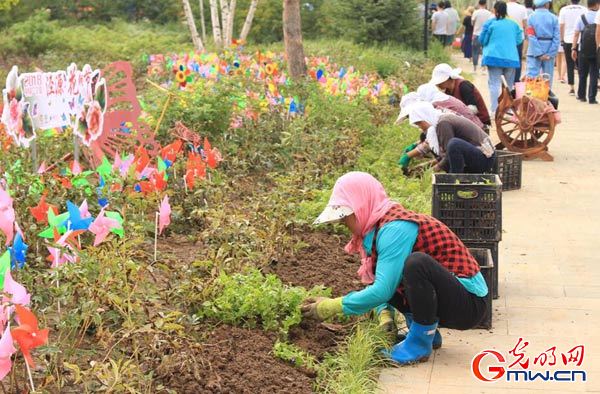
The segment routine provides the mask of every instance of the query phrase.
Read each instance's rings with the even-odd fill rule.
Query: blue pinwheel
[[[93,217],[85,218],[81,218],[81,213],[78,206],[71,202],[72,201],[67,201],[67,207],[69,215],[68,223],[68,227],[72,230],[87,230],[93,221]]]
[[[24,243],[23,239],[20,233],[17,234],[14,239],[13,246],[8,248],[10,250],[11,262],[12,270],[17,266],[21,269],[24,267],[26,260],[26,254],[28,247],[28,245]]]

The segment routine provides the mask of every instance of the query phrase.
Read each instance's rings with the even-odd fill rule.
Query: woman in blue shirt
[[[441,346],[442,339],[437,326],[463,330],[475,327],[486,317],[488,289],[477,263],[463,243],[444,224],[429,216],[409,211],[389,199],[382,185],[371,175],[360,172],[350,172],[339,178],[334,187],[330,201],[315,223],[343,222],[353,234],[352,238],[345,251],[360,253],[362,260],[358,273],[366,287],[362,290],[334,299],[323,297],[306,299],[302,306],[302,311],[305,316],[323,321],[337,314],[354,315],[364,314],[375,308],[384,317],[389,317],[392,307],[404,314],[409,330],[405,340],[395,345],[387,355],[398,364],[407,364],[427,360],[433,349]]]
[[[521,27],[513,20],[507,18],[507,4],[503,1],[498,1],[494,6],[495,17],[486,22],[479,37],[479,41],[483,47],[483,56],[482,65],[487,66],[489,75],[488,85],[490,90],[491,108],[492,112],[495,113],[498,105],[498,101],[501,91],[502,82],[501,78],[503,75],[511,90],[515,77],[516,69],[521,66],[517,47],[523,42],[523,32]]]

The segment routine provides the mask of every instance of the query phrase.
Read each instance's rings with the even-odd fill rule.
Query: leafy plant
[[[280,341],[276,341],[273,350],[275,356],[283,360],[291,363],[297,367],[306,368],[310,370],[318,370],[319,365],[315,357],[306,352],[297,346],[296,345]]]
[[[251,269],[248,273],[229,275],[222,272],[215,284],[218,294],[210,301],[205,301],[197,316],[212,318],[222,322],[241,325],[252,328],[260,325],[267,330],[279,330],[285,335],[292,326],[299,324],[301,320],[300,305],[303,300],[309,296],[330,295],[330,291],[320,288],[315,288],[309,291],[299,287],[286,286],[274,274],[263,275],[258,269]]]

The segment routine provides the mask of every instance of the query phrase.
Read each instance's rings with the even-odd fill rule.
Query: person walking
[[[472,55],[474,70],[476,73],[479,62],[479,57],[482,51],[482,48],[478,38],[481,33],[483,26],[493,15],[487,8],[487,0],[478,0],[478,9],[473,12],[472,19],[473,30],[472,51]]]
[[[572,54],[574,40],[575,28],[582,15],[586,13],[586,8],[579,4],[581,0],[571,0],[571,4],[565,6],[560,10],[559,15],[560,36],[561,44],[564,49],[567,67],[567,81],[570,88],[569,95],[575,95],[574,85],[575,85],[574,79],[575,73],[576,63],[573,59]]]
[[[507,3],[507,13],[508,17],[514,20],[523,28],[523,33],[527,27],[528,13],[526,7],[520,4],[515,0],[509,0]],[[513,81],[516,82],[520,81],[521,77],[522,62],[523,56],[523,42],[525,38],[524,32],[523,37],[520,44],[517,47],[519,58],[519,66],[516,70]]]
[[[472,55],[472,43],[473,33],[472,16],[474,12],[474,7],[470,6],[465,11],[461,29],[459,30],[459,34],[462,33],[461,49],[465,58],[471,59]]]
[[[362,282],[367,285],[364,289],[350,293],[338,298],[316,297],[306,299],[302,304],[301,309],[304,318],[322,321],[339,314],[350,315],[364,314],[377,307],[395,308],[404,315],[409,331],[405,339],[383,353],[394,362],[402,365],[426,361],[434,349],[442,347],[442,337],[437,326],[460,330],[475,328],[486,316],[489,304],[487,298],[488,288],[477,262],[463,243],[446,225],[431,216],[410,211],[390,199],[381,183],[371,175],[363,172],[350,172],[337,179],[328,204],[313,224],[341,222],[349,229],[352,238],[344,250],[361,255],[361,264],[358,273]]]
[[[596,33],[595,38],[596,36],[597,54],[597,61],[599,61],[600,63],[600,28],[598,28],[599,25],[600,27],[600,12],[597,12],[596,16],[595,21],[594,21],[597,27],[596,26]]]
[[[586,101],[586,89],[587,93],[587,101],[591,104],[598,104],[596,99],[598,87],[599,71],[598,69],[599,65],[597,55],[597,50],[598,46],[596,37],[599,30],[595,21],[597,17],[600,6],[600,0],[588,0],[588,11],[582,15],[575,28],[574,39],[574,46],[572,50],[572,59],[579,62],[579,82],[577,94],[577,99],[583,102]],[[587,84],[588,77],[589,75],[589,88],[587,89]]]
[[[560,31],[558,18],[549,11],[551,0],[535,0],[534,3],[536,9],[529,19],[528,27],[526,32],[529,39],[529,44],[527,56],[527,76],[533,78],[537,77],[542,74],[549,74],[549,79],[550,88],[552,88],[554,73],[554,65],[560,42]]]
[[[444,1],[445,7],[444,11],[448,17],[447,21],[446,44],[448,46],[452,45],[457,31],[459,27],[460,21],[459,15],[457,11],[452,6],[451,1]]]
[[[440,1],[437,6],[437,11],[434,12],[432,16],[432,35],[444,46],[446,45],[447,27],[448,15],[444,11],[445,5],[444,1]]]
[[[490,93],[491,107],[492,114],[495,114],[498,104],[498,99],[501,93],[502,81],[501,77],[504,76],[510,90],[512,90],[515,78],[515,72],[521,66],[517,47],[523,40],[523,32],[519,25],[513,20],[507,18],[507,3],[503,1],[497,1],[494,6],[495,18],[488,20],[483,27],[479,40],[483,48],[483,56],[482,65],[487,66],[489,75],[488,84]]]

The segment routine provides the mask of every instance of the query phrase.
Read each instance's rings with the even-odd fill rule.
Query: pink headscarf
[[[361,257],[361,266],[357,272],[363,283],[368,284],[373,283],[374,279],[373,270],[374,262],[371,256],[368,256],[363,246],[363,238],[376,224],[394,204],[388,197],[383,186],[379,181],[369,174],[362,172],[349,172],[339,178],[336,182],[328,205],[346,206],[351,208],[356,217],[360,230],[360,235],[354,234],[350,242],[346,245],[345,250],[349,253],[359,253]]]

